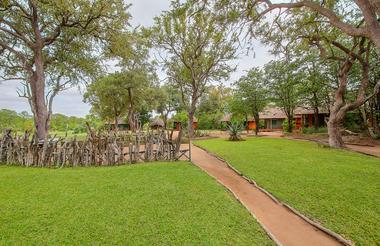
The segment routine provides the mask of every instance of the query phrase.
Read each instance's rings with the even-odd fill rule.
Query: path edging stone
[[[316,222],[304,215],[294,208],[287,204],[279,200],[273,195],[257,184],[257,182],[248,177],[244,175],[230,164],[229,162],[213,153],[202,147],[198,145],[194,144],[194,145],[203,150],[212,156],[225,163],[228,167],[248,182],[253,185],[265,194],[271,198],[274,202],[279,204],[287,208],[293,213],[308,223],[324,232],[346,246],[355,246],[354,242],[351,241],[344,238],[340,235],[327,228]],[[256,217],[252,212],[250,212],[253,216],[270,236],[271,234],[267,229]],[[244,205],[237,197],[236,199]],[[231,191],[234,195],[236,198],[236,194]],[[279,246],[278,242],[275,241]]]

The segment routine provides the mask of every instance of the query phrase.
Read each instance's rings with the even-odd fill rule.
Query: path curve
[[[259,222],[280,245],[288,246],[317,246],[342,245],[337,240],[303,220],[281,204],[277,203],[266,194],[229,168],[226,163],[209,154],[205,151],[198,147],[192,146],[192,162],[214,178],[233,193],[240,201],[256,218]]]

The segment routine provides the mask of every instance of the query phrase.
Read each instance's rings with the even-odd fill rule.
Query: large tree
[[[264,109],[268,102],[269,98],[268,88],[265,80],[263,71],[258,68],[252,68],[234,84],[236,88],[235,90],[234,97],[236,97],[248,107],[251,113],[255,120],[256,124],[255,134],[258,135],[259,129],[259,122],[260,120],[259,113]]]
[[[203,94],[210,83],[227,78],[232,69],[228,62],[235,57],[235,46],[236,36],[227,24],[223,22],[219,15],[212,11],[206,1],[200,1],[190,0],[182,4],[178,0],[172,2],[171,9],[155,19],[155,26],[152,31],[155,36],[155,40],[158,47],[165,51],[165,55],[162,55],[165,67],[170,80],[175,83],[181,92],[183,103],[187,110],[189,121],[189,131],[190,137],[194,135],[193,123],[196,110],[199,99]]]
[[[67,1],[53,0],[49,1],[35,0],[9,0],[0,2],[0,72],[4,80],[16,79],[24,81],[25,89],[20,95],[27,98],[34,116],[34,121],[37,135],[40,140],[46,138],[50,124],[52,102],[57,93],[87,76],[93,72],[96,61],[95,54],[100,54],[103,42],[109,40],[113,33],[124,28],[128,19],[127,6],[122,0],[71,0]]]

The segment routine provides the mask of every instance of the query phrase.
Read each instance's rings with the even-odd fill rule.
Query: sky
[[[140,25],[145,26],[151,26],[153,23],[153,18],[158,15],[163,11],[169,9],[170,0],[128,0],[132,5],[129,10],[132,16],[131,24],[134,26]],[[53,113],[60,113],[71,116],[77,116],[82,117],[89,113],[90,105],[83,102],[83,89],[82,91],[77,88],[73,88],[62,92],[56,96],[53,105]],[[262,45],[258,42],[254,42],[254,53],[247,55],[242,55],[230,64],[237,66],[237,70],[231,74],[231,79],[226,83],[235,81],[253,66],[262,66],[274,58],[268,53],[269,48]],[[25,98],[18,97],[17,88],[22,88],[18,81],[7,81],[0,83],[0,109],[11,109],[17,111],[17,112],[26,111],[30,112],[30,108]],[[164,79],[164,73],[159,71],[158,72],[160,79]]]

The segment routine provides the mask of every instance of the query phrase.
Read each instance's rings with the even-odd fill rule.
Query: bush
[[[284,132],[288,132],[288,121],[289,120],[285,119],[282,124],[283,130]],[[293,119],[292,124],[292,128],[294,131],[295,127],[295,122]]]
[[[265,127],[265,120],[260,119],[259,122],[259,127],[260,129],[264,129]]]
[[[321,127],[317,129],[313,128],[315,127],[310,127],[308,128],[302,128],[302,133],[305,134],[312,134],[323,133],[327,133],[327,128],[325,127]]]
[[[81,125],[77,126],[77,127],[73,129],[73,133],[76,134],[83,133],[87,132],[87,127],[84,125]]]
[[[363,125],[363,121],[360,115],[361,114],[359,114],[355,112],[348,112],[346,116],[344,122],[344,127],[351,131],[355,132],[359,132],[363,130],[364,129]]]
[[[206,137],[210,136],[210,132],[205,130],[195,130],[195,137]]]

